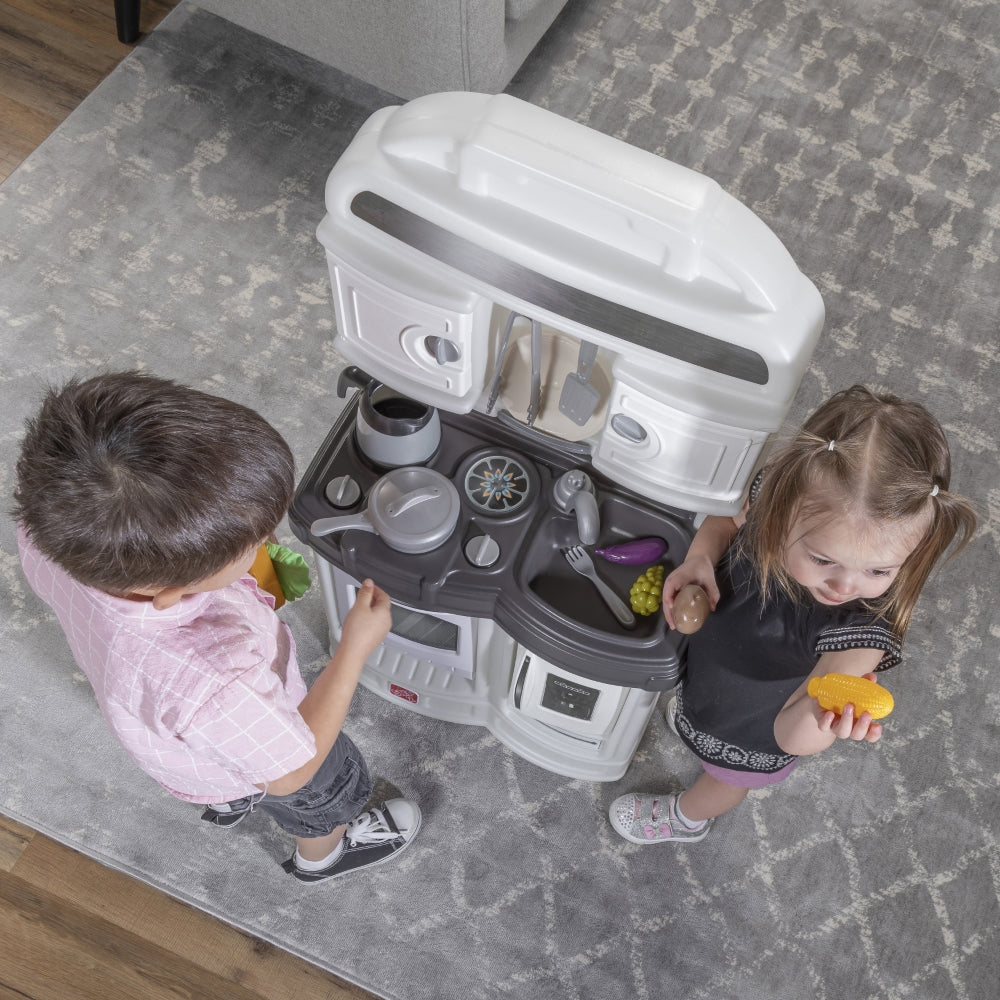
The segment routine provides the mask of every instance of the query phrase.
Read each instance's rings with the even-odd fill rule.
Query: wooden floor
[[[371,995],[279,949],[231,927],[128,876],[109,869],[13,821],[0,817],[0,994],[2,1000],[156,1000],[366,1000]]]
[[[7,177],[68,115],[132,48],[117,41],[113,0],[0,0],[0,181]],[[179,0],[142,0],[140,29],[150,31]]]
[[[129,877],[105,867],[41,835],[0,816],[0,1000],[336,1000],[371,1000],[371,995],[270,945],[238,931]],[[69,114],[131,49],[117,41],[112,0],[8,0],[0,3],[0,182],[7,177]],[[178,0],[143,0],[141,29],[148,32]]]

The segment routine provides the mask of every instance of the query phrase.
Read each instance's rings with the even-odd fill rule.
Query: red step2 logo
[[[389,692],[392,695],[414,704],[419,701],[419,695],[415,692],[411,690],[394,683],[390,683]]]

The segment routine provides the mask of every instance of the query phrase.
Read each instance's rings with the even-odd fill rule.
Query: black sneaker
[[[223,828],[230,828],[240,823],[252,810],[254,800],[251,796],[231,802],[222,804],[225,808],[221,809],[217,806],[208,805],[201,815],[202,820]]]
[[[415,802],[397,797],[362,814],[347,825],[341,852],[333,863],[324,869],[314,871],[301,869],[296,865],[294,856],[282,865],[283,869],[301,881],[311,883],[323,881],[382,863],[404,850],[415,837],[421,825],[421,811]]]

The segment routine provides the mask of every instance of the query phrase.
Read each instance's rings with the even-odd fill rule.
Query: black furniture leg
[[[123,43],[128,44],[135,42],[139,34],[139,22],[140,0],[114,0],[118,40]]]

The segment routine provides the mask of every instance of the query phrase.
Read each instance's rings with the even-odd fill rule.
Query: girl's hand
[[[346,616],[343,623],[340,645],[350,647],[352,654],[360,656],[363,661],[375,650],[385,637],[392,624],[390,598],[384,591],[377,587],[371,579],[366,579],[358,590],[355,602]]]
[[[821,731],[828,732],[838,738],[875,743],[881,738],[883,730],[880,723],[874,722],[867,710],[855,719],[855,705],[847,704],[842,714],[838,715],[832,711],[826,711],[819,717],[819,727]],[[878,679],[873,672],[862,676],[874,682]]]
[[[673,607],[676,596],[683,587],[692,583],[699,585],[707,594],[711,610],[715,610],[720,596],[713,565],[709,559],[696,557],[688,559],[674,570],[664,579],[662,593],[662,609],[668,626],[672,629],[677,628],[673,616]]]

